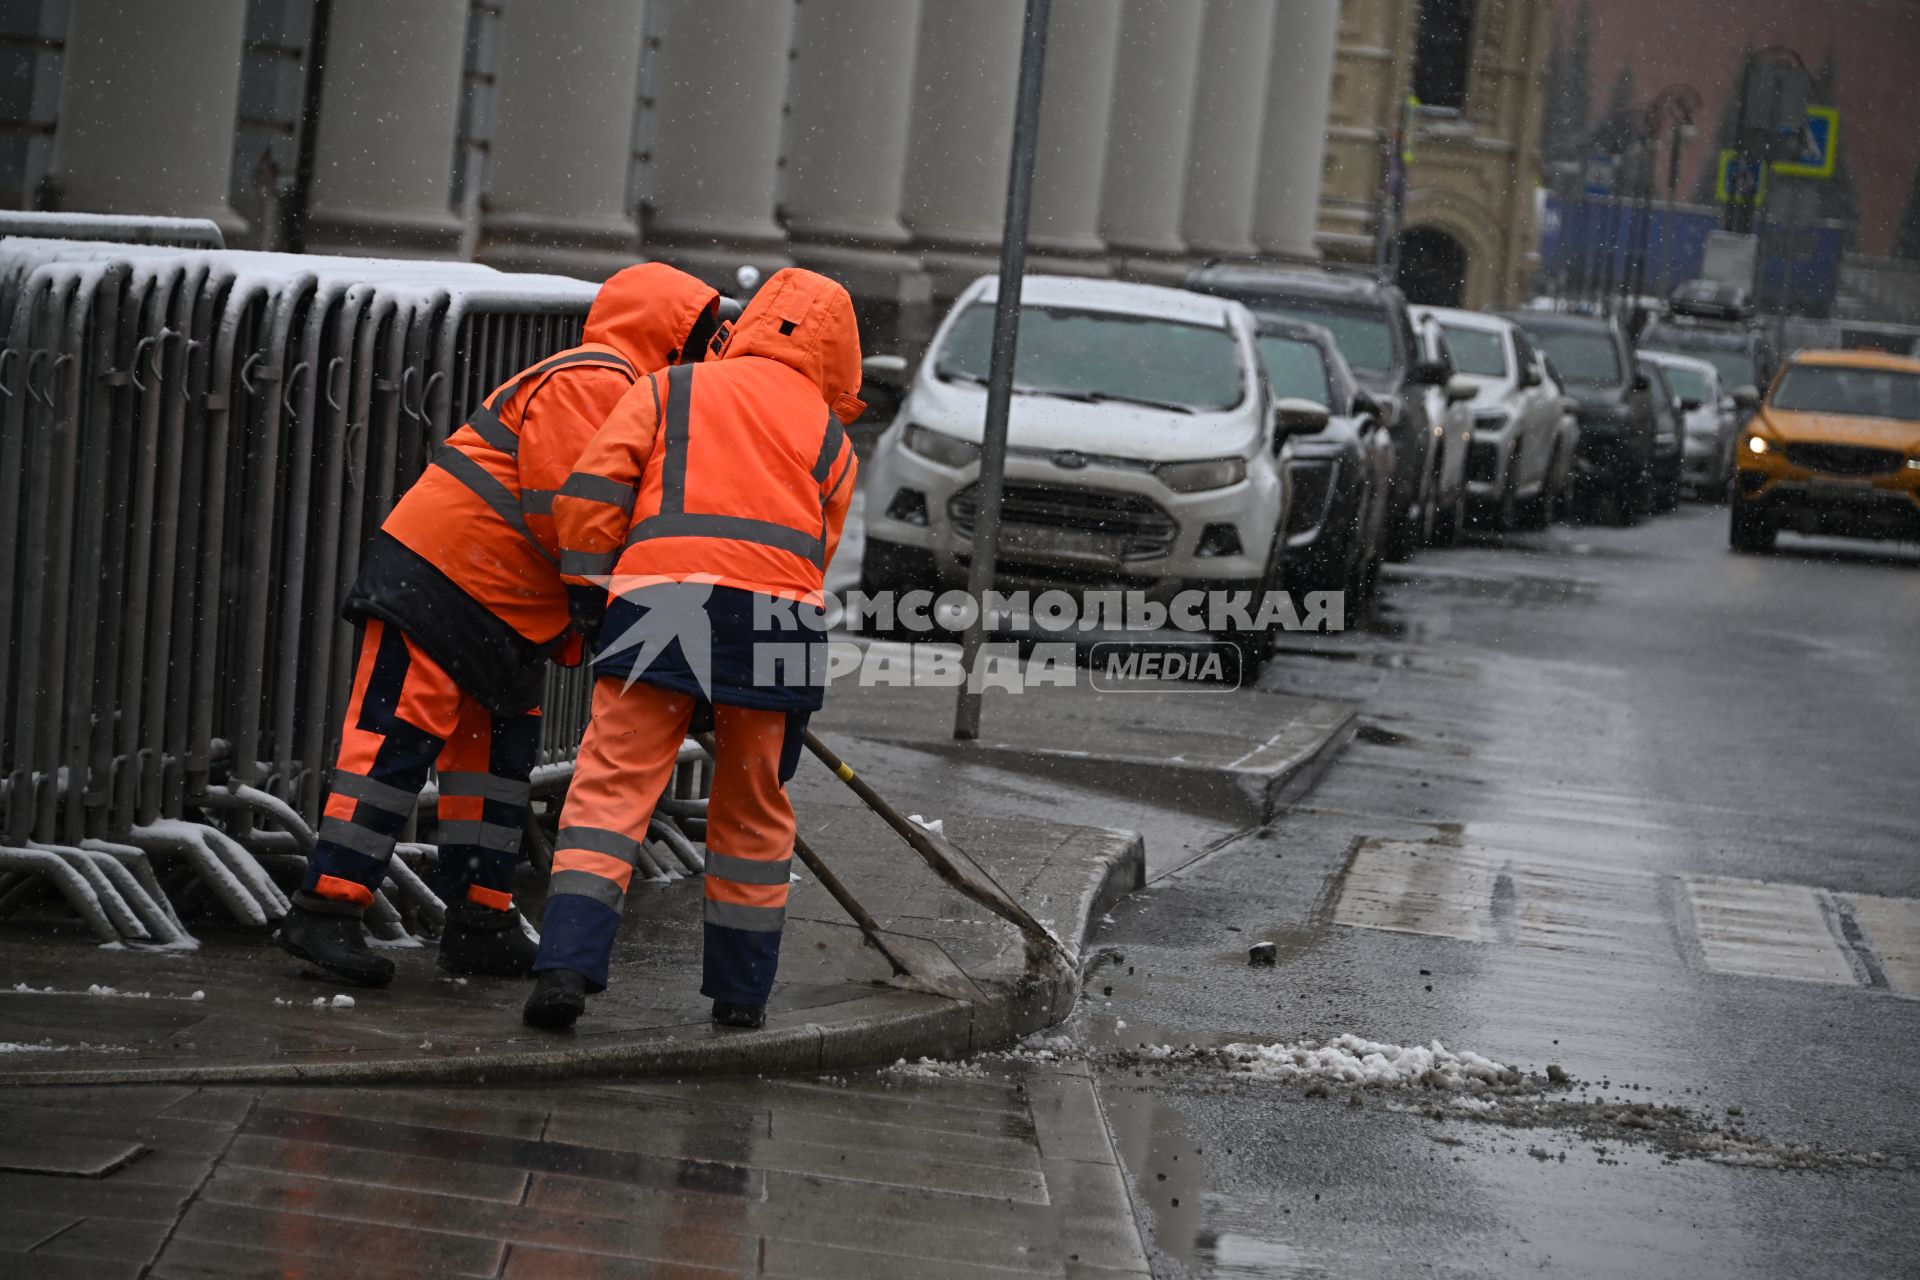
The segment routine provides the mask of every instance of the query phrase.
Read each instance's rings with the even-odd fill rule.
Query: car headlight
[[[1154,468],[1155,474],[1166,487],[1178,493],[1195,493],[1225,488],[1245,480],[1247,463],[1240,456],[1197,461],[1160,464]]]
[[[1764,438],[1756,434],[1749,434],[1745,439],[1744,448],[1749,452],[1755,455],[1763,455],[1771,451],[1772,445]]]
[[[908,450],[939,465],[957,470],[965,468],[978,460],[981,450],[979,445],[909,422],[904,435],[904,444]]]

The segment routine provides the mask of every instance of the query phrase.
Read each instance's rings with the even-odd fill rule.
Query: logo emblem
[[[1052,458],[1053,464],[1060,468],[1071,470],[1083,469],[1088,463],[1087,457],[1082,453],[1070,450],[1056,452]]]

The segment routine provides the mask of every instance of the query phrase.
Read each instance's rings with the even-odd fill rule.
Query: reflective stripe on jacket
[[[615,592],[658,581],[706,581],[755,593],[818,603],[823,597],[825,567],[838,546],[858,466],[843,425],[859,413],[860,356],[851,302],[842,287],[814,273],[789,268],[770,278],[736,325],[719,363],[677,368],[636,381],[585,452],[554,503],[562,575],[571,584],[611,581]]]
[[[551,440],[521,433],[526,407],[562,371],[602,370],[630,385],[637,374],[628,361],[612,348],[589,346],[568,350],[524,371],[505,384],[433,453],[430,466],[382,525],[384,531],[432,565],[526,640],[540,646],[559,638],[570,626],[565,594],[557,580],[558,548],[552,521],[552,500],[572,461],[557,456]],[[597,423],[569,414],[575,456]],[[605,400],[604,373],[591,398],[596,407]]]
[[[626,268],[603,285],[587,318],[584,343],[538,362],[506,382],[434,453],[431,464],[390,513],[367,553],[343,612],[351,619],[378,617],[400,626],[476,697],[503,714],[526,710],[538,700],[546,659],[569,632],[570,618],[552,516],[553,499],[596,430],[640,374],[684,358],[699,359],[718,319],[718,292],[673,267],[651,263]]]

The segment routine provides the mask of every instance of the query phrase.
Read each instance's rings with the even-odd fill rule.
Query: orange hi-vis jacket
[[[718,320],[718,293],[689,275],[662,264],[641,264],[616,273],[599,291],[586,321],[583,344],[551,356],[504,383],[433,455],[430,466],[390,513],[368,551],[344,612],[352,619],[383,618],[407,632],[469,692],[501,713],[522,713],[537,703],[547,658],[562,649],[571,625],[553,513],[554,498],[588,441],[636,380],[679,359],[698,359]]]
[[[574,586],[611,583],[614,593],[655,582],[707,581],[737,590],[819,604],[824,596],[824,570],[838,544],[854,488],[856,461],[844,429],[865,408],[856,397],[862,377],[858,332],[851,300],[842,286],[813,272],[789,267],[769,279],[736,322],[719,361],[642,378],[628,391],[581,457],[554,504],[563,578]]]

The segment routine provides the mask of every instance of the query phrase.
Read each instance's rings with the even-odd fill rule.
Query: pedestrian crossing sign
[[[1808,106],[1797,144],[1791,159],[1779,161],[1772,166],[1774,171],[1784,176],[1829,178],[1834,174],[1839,114],[1836,108],[1821,106]]]
[[[1737,150],[1723,149],[1719,153],[1716,175],[1715,197],[1720,203],[1759,206],[1765,203],[1767,191],[1767,166],[1757,158],[1745,156]]]

